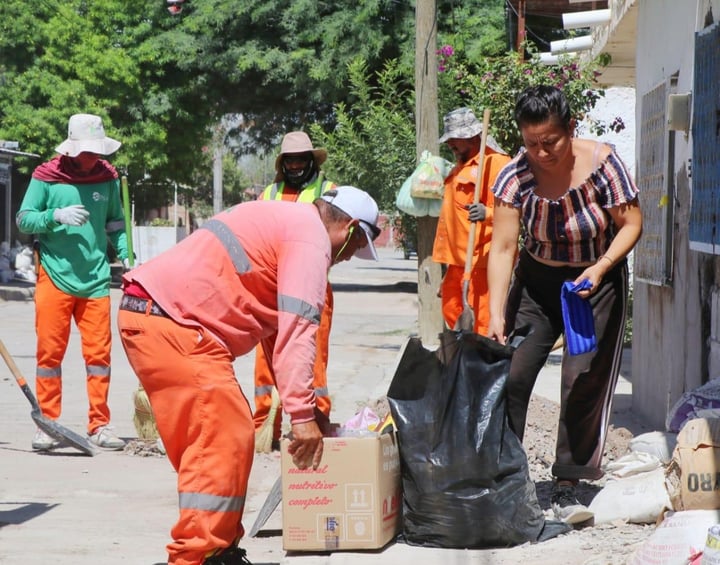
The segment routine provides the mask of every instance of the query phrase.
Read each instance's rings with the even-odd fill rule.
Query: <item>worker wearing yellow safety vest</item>
[[[276,175],[274,183],[265,188],[258,199],[263,200],[277,200],[307,203],[311,203],[325,192],[336,187],[335,184],[325,179],[320,167],[327,159],[327,150],[320,148],[314,148],[308,135],[301,131],[294,131],[286,134],[282,140],[280,153],[276,159],[275,165]],[[318,328],[316,357],[313,370],[314,374],[313,384],[317,408],[326,415],[330,414],[331,404],[327,386],[327,375],[328,353],[333,306],[332,288],[328,282],[325,303]],[[275,380],[272,374],[272,357],[275,341],[274,337],[264,341],[256,347],[254,382],[255,386],[254,394],[255,408],[253,418],[257,434],[267,419],[272,405],[272,391]],[[275,416],[272,447],[278,450],[282,419],[282,411],[278,409]],[[256,450],[263,451],[268,448],[260,442],[256,442]]]

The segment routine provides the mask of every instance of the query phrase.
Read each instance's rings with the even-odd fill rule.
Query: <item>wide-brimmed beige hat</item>
[[[74,158],[83,152],[88,152],[106,156],[112,154],[120,148],[121,142],[106,136],[102,121],[99,116],[90,114],[75,114],[70,117],[68,125],[68,138],[55,149],[57,153]]]
[[[292,154],[312,152],[315,164],[318,169],[327,160],[327,151],[323,148],[314,148],[309,137],[305,132],[300,131],[288,132],[283,138],[280,153],[277,157],[275,163],[275,169],[277,174],[282,174],[282,166],[281,162],[284,154]]]

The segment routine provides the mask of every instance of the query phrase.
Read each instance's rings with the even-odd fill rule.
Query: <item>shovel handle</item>
[[[123,211],[125,219],[125,226],[128,254],[128,259],[130,267],[133,267],[135,258],[134,253],[132,234],[132,223],[130,203],[128,184],[127,177],[122,175],[121,182],[121,186],[123,206]]]
[[[479,203],[480,187],[482,181],[485,157],[485,151],[489,126],[490,114],[490,109],[485,109],[483,113],[483,126],[481,138],[478,167],[473,198],[473,204]],[[477,226],[475,222],[471,222],[469,233],[464,274],[463,280],[469,280],[470,275],[472,268],[472,260],[474,253],[475,238]]]
[[[13,359],[6,348],[3,342],[0,339],[0,354],[3,358],[6,364],[10,370],[18,384],[22,387],[28,384],[16,365]]]
[[[40,410],[38,403],[35,397],[32,393],[25,379],[1,339],[0,341],[0,354],[13,375],[13,376],[25,395],[31,403],[33,410],[38,411]]]

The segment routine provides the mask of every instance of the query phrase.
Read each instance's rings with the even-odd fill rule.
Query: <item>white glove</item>
[[[56,222],[72,226],[80,226],[86,223],[89,217],[89,213],[83,205],[72,205],[62,208],[55,209],[53,213],[53,218]]]
[[[129,258],[126,258],[122,260],[122,263],[125,271],[127,271],[131,269]]]

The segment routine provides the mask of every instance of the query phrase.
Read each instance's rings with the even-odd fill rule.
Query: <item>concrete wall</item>
[[[670,175],[675,191],[674,253],[671,286],[660,286],[634,281],[634,326],[632,362],[633,408],[659,429],[663,429],[666,413],[684,391],[693,389],[708,380],[709,306],[717,285],[719,268],[713,268],[716,258],[689,250],[688,231],[691,183],[688,169],[692,154],[692,138],[682,132],[674,132],[675,149]],[[720,13],[720,0],[640,0],[637,32],[636,81],[637,154],[643,141],[640,133],[643,95],[671,76],[677,75],[676,92],[690,92],[693,86],[694,32],[704,27],[705,16],[711,5],[716,20]],[[652,202],[640,202],[644,206],[658,205]]]
[[[184,227],[180,228],[155,226],[133,226],[133,250],[135,254],[137,264],[145,263],[154,257],[167,250],[186,237],[187,233]]]

